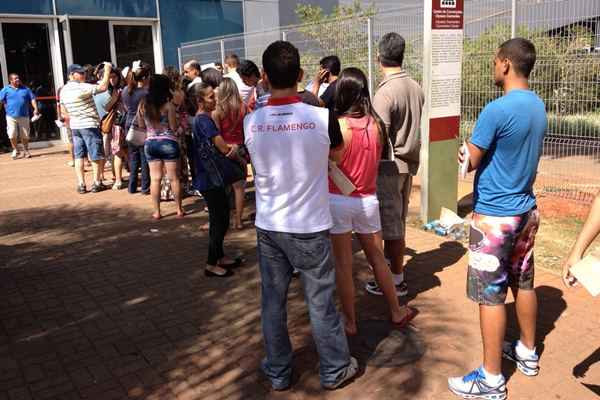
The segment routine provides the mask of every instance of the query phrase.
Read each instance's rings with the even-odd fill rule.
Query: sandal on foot
[[[226,272],[221,274],[205,269],[204,271],[204,275],[207,277],[215,277],[220,278],[229,277],[233,275],[234,273],[235,272],[229,269],[226,269]]]
[[[396,322],[392,321],[392,326],[393,324],[394,329],[402,329],[408,326],[411,321],[417,316],[419,312],[416,308],[412,307],[408,307],[409,311],[400,321]]]
[[[236,257],[232,263],[222,264],[218,264],[218,266],[227,269],[232,269],[236,268],[240,266],[244,263],[245,259],[241,257]]]

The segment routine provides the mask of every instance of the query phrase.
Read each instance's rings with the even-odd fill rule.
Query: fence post
[[[517,4],[517,0],[512,0],[511,11],[511,38],[515,38],[516,36],[516,20]]]
[[[283,29],[281,32],[282,41],[287,41],[287,36],[285,31]]]
[[[369,92],[372,98],[373,94],[373,51],[372,46],[373,34],[372,17],[368,17],[367,22],[368,47],[368,78]]]
[[[223,38],[222,40],[221,38],[220,43],[220,44],[221,62],[223,66],[224,68],[225,66],[225,46]]]
[[[179,47],[177,48],[178,58],[178,63],[179,71],[183,71],[182,67],[183,63],[182,56],[182,51],[181,47]]]

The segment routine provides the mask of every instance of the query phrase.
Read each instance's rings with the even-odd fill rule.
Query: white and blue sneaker
[[[535,376],[539,374],[539,357],[534,350],[527,350],[528,355],[523,356],[523,353],[518,350],[519,341],[515,341],[513,342],[504,342],[503,347],[503,357],[516,363],[517,369],[526,376]]]
[[[482,367],[481,367],[462,377],[454,377],[448,379],[448,385],[451,392],[465,399],[505,400],[507,397],[506,381],[502,375],[497,383],[492,383],[488,382]]]

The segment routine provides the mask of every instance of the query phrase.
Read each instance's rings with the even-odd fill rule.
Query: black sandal
[[[230,270],[236,268],[237,268],[242,265],[245,261],[245,259],[241,257],[236,257],[234,260],[234,262],[226,264],[217,264],[217,266]]]

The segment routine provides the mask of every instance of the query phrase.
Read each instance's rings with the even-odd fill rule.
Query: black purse
[[[241,164],[227,157],[217,149],[211,139],[199,140],[194,141],[196,162],[200,163],[206,174],[209,188],[216,188],[225,187],[246,178]]]

